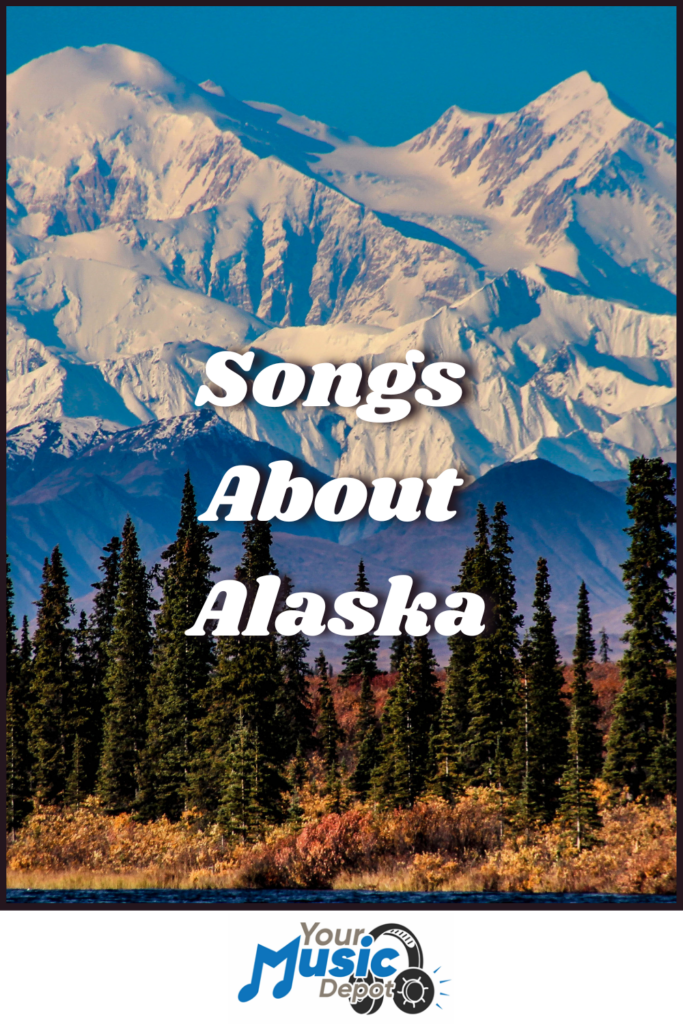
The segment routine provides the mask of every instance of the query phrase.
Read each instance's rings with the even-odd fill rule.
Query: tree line
[[[391,668],[396,676],[379,717],[374,689],[379,639],[368,633],[348,641],[337,686],[360,683],[356,723],[350,736],[344,735],[336,714],[327,659],[322,649],[311,668],[307,636],[186,637],[212,587],[212,541],[217,535],[199,521],[189,472],[185,478],[177,537],[162,554],[162,566],[145,567],[131,518],[103,549],[92,611],[70,626],[74,610],[59,546],[45,560],[35,630],[31,637],[27,616],[17,633],[9,562],[7,573],[7,825],[13,831],[37,805],[76,805],[94,793],[111,813],[132,812],[143,819],[177,818],[192,807],[236,839],[252,840],[270,823],[300,816],[299,799],[316,753],[321,760],[328,809],[337,811],[350,796],[384,809],[411,806],[419,797],[438,796],[452,802],[470,784],[496,787],[516,827],[527,828],[559,818],[575,836],[577,848],[590,844],[599,825],[593,782],[600,776],[617,792],[657,799],[675,791],[675,734],[674,635],[667,619],[672,610],[674,486],[668,465],[642,456],[631,462],[627,495],[630,547],[622,572],[630,603],[621,672],[623,681],[603,758],[598,702],[588,673],[596,653],[586,584],[580,583],[570,699],[563,697],[564,676],[550,607],[551,587],[546,559],[538,558],[531,625],[526,634],[517,608],[506,507],[497,502],[491,516],[478,505],[473,545],[465,552],[455,590],[478,593],[486,600],[490,620],[481,636],[452,635],[444,692],[437,683],[435,658],[426,637],[397,636],[391,646]],[[242,561],[234,573],[249,592],[242,629],[260,576],[276,574],[268,522],[245,524]],[[370,586],[361,560],[355,590],[368,592]],[[605,629],[600,634],[600,658],[610,657]],[[318,677],[317,715],[310,690],[311,677]],[[292,580],[284,576],[283,598],[292,591]],[[342,745],[352,754],[342,762]]]

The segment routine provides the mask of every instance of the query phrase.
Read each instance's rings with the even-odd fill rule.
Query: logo
[[[290,994],[297,976],[305,979],[320,978],[319,998],[339,997],[348,1001],[351,1008],[357,1015],[375,1014],[387,1000],[392,1000],[399,1010],[408,1014],[420,1014],[432,1005],[437,994],[434,979],[441,967],[436,968],[430,973],[425,968],[422,948],[415,934],[408,927],[391,923],[378,926],[367,932],[363,928],[330,929],[317,922],[310,926],[302,922],[302,934],[276,951],[259,943],[256,950],[251,981],[240,989],[238,996],[239,1002],[247,1002],[255,998],[260,990],[264,965],[275,968],[284,963],[284,976],[273,987],[272,994],[277,1000]],[[440,988],[447,981],[439,981]]]

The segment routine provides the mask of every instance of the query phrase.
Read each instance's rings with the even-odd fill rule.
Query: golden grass
[[[311,800],[310,813],[302,827],[282,826],[270,830],[261,843],[230,847],[215,826],[201,828],[201,819],[190,813],[179,822],[138,823],[128,815],[108,816],[93,799],[80,809],[41,809],[33,814],[8,847],[7,887],[34,889],[95,889],[322,888],[394,891],[672,893],[676,892],[676,807],[671,798],[658,806],[637,802],[612,802],[604,784],[596,783],[602,821],[598,844],[578,854],[558,825],[549,826],[526,837],[509,833],[501,844],[498,796],[488,789],[471,789],[452,806],[434,799],[407,810],[380,814],[359,804],[341,814],[326,814],[323,802]]]

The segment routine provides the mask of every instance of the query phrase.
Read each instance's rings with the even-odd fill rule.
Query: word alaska
[[[327,407],[336,384],[335,405],[344,408],[357,408],[357,415],[366,422],[386,423],[402,419],[410,413],[412,406],[408,399],[396,397],[408,392],[416,383],[417,373],[412,364],[424,362],[424,353],[411,349],[406,355],[406,363],[387,362],[372,369],[368,377],[369,394],[360,406],[363,369],[355,362],[336,367],[331,363],[319,363],[312,367],[313,379],[303,403],[303,407]],[[210,382],[223,390],[224,396],[219,396],[207,385],[200,385],[194,404],[201,407],[208,402],[218,407],[231,407],[240,404],[247,397],[249,381],[227,365],[232,362],[245,371],[251,370],[255,352],[241,353],[222,351],[210,356],[204,368]],[[298,401],[306,387],[307,375],[299,365],[279,362],[267,366],[256,375],[252,387],[252,398],[264,407],[283,407]],[[416,391],[414,397],[419,404],[431,407],[446,407],[456,404],[462,396],[462,388],[455,381],[465,375],[465,370],[459,363],[439,362],[426,366],[421,373],[421,381],[425,386]]]
[[[362,513],[368,499],[368,488],[358,478],[340,477],[329,481],[321,487],[315,496],[312,483],[306,477],[292,477],[293,463],[286,459],[269,463],[270,474],[258,512],[258,520],[267,521],[276,518],[287,523],[302,519],[313,506],[318,517],[330,522],[345,522]],[[252,521],[254,504],[261,484],[260,472],[253,466],[239,464],[225,473],[206,511],[197,518],[202,521],[217,521],[219,508],[230,505],[230,511],[223,517],[227,521]],[[381,523],[397,517],[402,522],[412,522],[421,516],[420,504],[425,482],[417,477],[405,478],[398,483],[391,477],[374,480],[368,511],[369,517]],[[464,484],[455,468],[445,470],[436,478],[426,480],[431,490],[425,511],[426,518],[435,522],[449,521],[457,512],[448,508],[455,488]]]
[[[302,949],[300,935],[276,951],[259,942],[255,955],[251,981],[240,989],[238,997],[239,1002],[249,1002],[259,994],[264,967],[277,968],[284,963],[283,977],[273,986],[272,995],[278,1000],[290,994],[297,974],[304,979],[321,978],[319,996],[324,998],[336,995],[348,1001],[353,1011],[364,1016],[376,1013],[388,998],[398,1009],[411,1015],[423,1012],[432,1004],[436,993],[433,977],[425,971],[423,951],[415,934],[404,926],[391,923],[378,926],[365,935],[365,929],[319,928],[318,922],[310,926],[301,922],[304,940]],[[318,949],[309,948],[313,935]],[[333,935],[337,949],[330,953]],[[439,980],[439,988],[448,982]]]
[[[433,628],[425,612],[436,608],[437,598],[429,592],[419,593],[411,602],[412,578],[406,575],[395,575],[388,580],[391,586],[378,626],[374,617],[367,609],[378,607],[379,597],[366,592],[348,592],[337,597],[334,604],[336,615],[325,622],[326,602],[322,596],[311,592],[292,593],[285,600],[286,610],[279,613],[275,620],[275,631],[284,636],[293,636],[299,633],[314,637],[323,633],[325,628],[338,636],[356,636],[373,632],[377,636],[398,636],[405,619],[404,631],[413,636],[424,636]],[[269,625],[274,614],[282,580],[273,574],[257,578],[258,586],[244,631],[240,631],[248,593],[246,585],[238,580],[223,580],[214,585],[194,625],[184,633],[188,636],[204,636],[207,623],[216,622],[213,636],[270,636]],[[478,594],[454,593],[445,598],[446,610],[436,615],[433,627],[440,635],[447,636],[461,633],[475,637],[484,631],[485,602]],[[215,607],[222,596],[222,608]]]

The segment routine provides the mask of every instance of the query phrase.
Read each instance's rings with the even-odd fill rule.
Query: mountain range
[[[368,560],[382,590],[391,566],[406,566],[434,589],[454,584],[477,494],[509,504],[522,604],[528,609],[535,557],[555,559],[557,627],[569,636],[578,578],[585,578],[611,634],[619,634],[625,599],[617,568],[625,552],[625,507],[617,494],[635,453],[675,460],[674,140],[626,110],[585,73],[575,75],[514,114],[486,115],[449,108],[434,126],[397,147],[375,147],[270,104],[241,102],[211,81],[197,85],[148,57],[113,45],[63,50],[32,61],[9,77],[8,114],[8,441],[10,484],[9,534],[23,611],[36,595],[42,558],[55,542],[64,543],[75,593],[85,601],[100,549],[128,511],[139,521],[145,554],[155,558],[174,532],[179,481],[188,464],[206,501],[228,465],[290,457],[310,478],[434,475],[455,464],[467,482],[453,524],[348,524],[341,530],[312,518],[276,535],[276,549],[290,553],[311,590],[317,573],[349,590],[360,552]],[[267,362],[361,362],[366,369],[417,348],[429,359],[458,360],[467,370],[465,396],[448,409],[416,407],[407,419],[387,425],[362,423],[352,409],[266,409],[248,401],[235,408],[197,412],[194,401],[208,356],[224,348],[256,351],[254,373]],[[233,562],[240,535],[223,524],[217,546]],[[449,557],[441,559],[438,537],[448,544]]]

